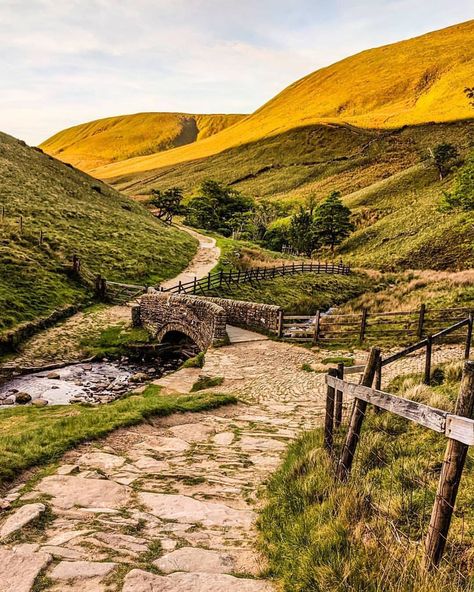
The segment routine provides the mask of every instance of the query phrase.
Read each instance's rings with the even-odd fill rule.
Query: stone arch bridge
[[[192,340],[202,351],[211,346],[222,345],[228,341],[227,331],[230,325],[268,333],[279,333],[282,319],[282,309],[278,306],[218,298],[184,295],[156,292],[152,292],[141,297],[140,303],[132,308],[132,320],[134,326],[143,326],[160,342],[170,340],[179,336],[185,336]]]

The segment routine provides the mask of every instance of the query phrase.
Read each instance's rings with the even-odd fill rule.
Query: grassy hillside
[[[100,272],[111,280],[152,283],[175,275],[184,268],[196,250],[196,241],[187,234],[165,226],[142,207],[104,184],[44,154],[5,134],[0,134],[0,209],[5,208],[5,217],[0,226],[0,330],[11,327],[21,322],[45,315],[66,304],[83,300],[85,295],[80,287],[68,278],[66,269],[73,254],[77,253],[86,267],[95,273]],[[44,243],[39,245],[40,230],[44,232]],[[23,216],[23,232],[20,232],[19,216]]]
[[[97,168],[94,173],[101,178],[113,179],[118,177],[152,170],[217,154],[227,149],[278,135],[298,127],[324,123],[348,124],[362,128],[391,129],[402,126],[433,122],[445,122],[471,117],[472,113],[463,92],[464,88],[471,84],[474,67],[472,40],[474,33],[474,20],[387,46],[368,50],[317,71],[296,82],[254,113],[236,125],[200,142],[165,152]]]
[[[41,148],[46,152],[85,171],[114,162],[134,157],[151,154],[192,143],[215,134],[242,119],[244,115],[192,115],[180,113],[155,113],[151,112],[111,117],[81,124],[59,132],[41,144]]]

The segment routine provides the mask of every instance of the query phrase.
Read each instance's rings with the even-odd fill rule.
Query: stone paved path
[[[187,393],[199,376],[223,377],[225,382],[214,390],[238,394],[242,403],[205,413],[178,415],[117,431],[101,441],[84,445],[66,455],[52,473],[26,486],[19,485],[8,493],[4,502],[19,500],[21,508],[8,512],[0,523],[0,592],[31,592],[35,580],[35,590],[97,592],[270,592],[274,586],[263,577],[265,565],[255,548],[256,533],[254,524],[262,486],[277,466],[287,444],[301,431],[320,425],[323,412],[324,392],[324,374],[302,370],[303,363],[321,369],[320,359],[328,352],[315,353],[299,347],[267,340],[242,343],[208,351],[203,369],[187,368],[157,381],[164,393],[175,390]],[[404,363],[404,371],[419,367],[422,359],[415,357]]]

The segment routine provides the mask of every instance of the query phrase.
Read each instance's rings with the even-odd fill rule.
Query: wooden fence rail
[[[326,273],[331,274],[346,275],[350,274],[350,267],[341,263],[337,264],[325,262],[304,262],[298,263],[294,262],[292,263],[269,267],[257,267],[246,270],[240,270],[222,271],[211,273],[199,280],[196,278],[186,283],[180,282],[172,287],[166,288],[157,287],[155,288],[165,292],[177,293],[200,294],[208,292],[213,289],[220,288],[224,285],[251,283],[283,276],[304,273]]]
[[[435,339],[459,331],[458,338],[472,309],[465,308],[428,309],[426,305],[422,304],[419,310],[413,311],[373,313],[366,308],[359,313],[343,314],[317,311],[315,315],[298,315],[284,314],[282,322],[282,331],[280,336],[287,340],[300,342],[304,342],[323,345],[340,341],[353,341],[362,343],[370,339],[379,341],[384,338],[406,338],[425,339],[432,335]],[[443,333],[445,325],[450,325],[449,331]],[[450,326],[457,324],[454,330]]]
[[[474,445],[474,362],[466,360],[459,394],[454,414],[449,412],[398,396],[372,387],[380,361],[380,350],[372,348],[368,362],[364,369],[364,376],[360,385],[343,380],[339,370],[333,369],[326,375],[327,399],[324,433],[324,445],[330,455],[334,457],[333,442],[333,430],[337,425],[337,408],[334,404],[336,393],[341,393],[341,398],[345,396],[354,400],[351,417],[344,444],[336,465],[336,478],[341,481],[346,481],[350,476],[353,461],[361,436],[361,430],[368,404],[373,405],[378,410],[382,409],[443,435],[447,438],[447,445],[428,530],[425,539],[425,553],[427,567],[433,567],[439,565],[444,551],[468,448]]]

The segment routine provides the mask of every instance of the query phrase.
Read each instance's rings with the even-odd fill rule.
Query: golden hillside
[[[408,40],[362,52],[309,75],[290,86],[261,108],[235,125],[211,137],[183,147],[94,169],[95,176],[109,179],[154,169],[216,154],[226,149],[280,134],[293,128],[319,123],[340,123],[359,127],[384,129],[429,122],[447,122],[472,117],[472,111],[462,90],[474,83],[474,54],[472,43],[474,36],[474,20]]]
[[[137,114],[111,117],[78,125],[59,132],[41,144],[41,148],[46,152],[85,171],[114,162],[134,157],[152,154],[198,141],[217,133],[242,119],[243,115],[192,115],[180,113],[139,113]]]

